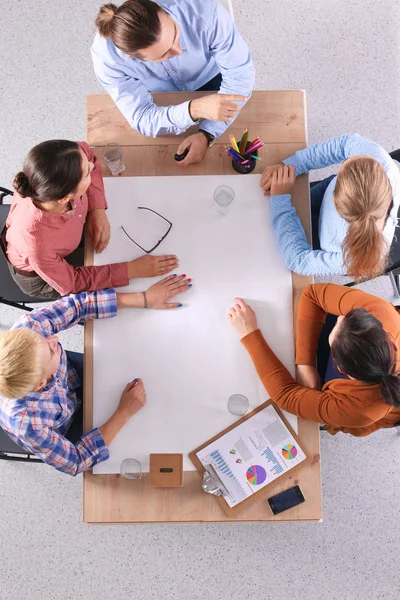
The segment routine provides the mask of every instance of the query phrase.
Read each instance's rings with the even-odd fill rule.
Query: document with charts
[[[305,454],[272,404],[268,406],[199,451],[196,455],[203,465],[211,464],[228,492],[223,496],[231,509],[306,459]]]

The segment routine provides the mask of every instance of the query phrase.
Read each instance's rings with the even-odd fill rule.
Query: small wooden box
[[[183,454],[150,454],[150,485],[157,488],[164,487],[183,487]]]

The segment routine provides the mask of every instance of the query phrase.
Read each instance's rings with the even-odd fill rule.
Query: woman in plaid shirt
[[[142,381],[138,378],[127,384],[123,392],[117,409],[106,423],[81,436],[77,443],[71,442],[70,429],[82,402],[82,396],[79,390],[82,383],[70,359],[69,353],[64,351],[55,334],[80,322],[95,318],[107,318],[115,316],[119,309],[128,307],[164,309],[183,306],[176,302],[168,302],[173,297],[188,290],[191,284],[186,275],[176,276],[172,274],[150,287],[146,292],[126,293],[117,293],[112,289],[67,296],[47,306],[37,309],[18,319],[11,330],[0,334],[0,425],[12,439],[29,453],[35,454],[48,464],[65,473],[75,475],[109,458],[108,447],[123,426],[145,403],[146,397]]]

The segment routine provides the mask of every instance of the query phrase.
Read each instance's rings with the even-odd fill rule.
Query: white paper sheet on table
[[[169,225],[147,211],[138,210],[137,206],[144,206],[157,211],[173,223],[170,233],[153,254],[177,254],[180,261],[179,273],[184,273],[193,278],[193,288],[178,298],[184,307],[172,310],[123,309],[114,319],[99,320],[94,323],[94,425],[99,426],[107,420],[116,408],[124,385],[136,377],[141,377],[145,383],[147,404],[121,431],[110,446],[110,459],[96,466],[94,473],[117,473],[123,458],[131,457],[141,461],[144,471],[148,471],[150,453],[184,453],[184,470],[195,469],[186,454],[237,420],[226,410],[229,395],[240,393],[248,397],[251,410],[268,398],[250,358],[228,320],[227,313],[236,296],[243,297],[255,310],[260,328],[275,353],[293,374],[294,360],[291,275],[280,256],[272,230],[269,203],[259,186],[260,175],[233,176],[216,176],[106,178],[105,183],[111,232],[111,243],[101,255],[95,255],[95,265],[134,259],[144,253],[121,230],[123,226],[131,237],[147,249],[164,234]],[[235,199],[228,214],[224,217],[215,210],[213,196],[215,189],[224,183],[235,191]],[[156,279],[132,280],[124,291],[146,290]],[[293,428],[297,431],[297,417],[286,415]]]

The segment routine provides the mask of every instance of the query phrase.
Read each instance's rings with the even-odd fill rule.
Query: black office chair
[[[25,295],[14,281],[8,269],[6,254],[6,249],[4,243],[3,235],[0,235],[0,304],[5,304],[20,309],[28,311],[33,311],[31,307],[26,306],[26,303],[35,303],[44,302],[43,298],[36,298]],[[2,203],[5,197],[13,194],[13,192],[0,186],[0,233],[3,232],[10,208],[10,205]]]
[[[23,462],[38,462],[44,464],[42,460],[29,453],[24,450],[11,439],[4,430],[0,426],[0,460],[14,461]]]

